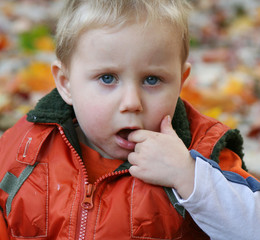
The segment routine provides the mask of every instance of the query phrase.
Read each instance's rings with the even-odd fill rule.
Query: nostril
[[[120,107],[120,112],[142,112],[143,110],[143,108],[141,102],[137,102],[133,103],[134,102],[129,102],[127,103],[122,103]]]
[[[142,100],[141,96],[139,92],[135,90],[130,91],[130,90],[126,91],[125,91],[123,96],[121,100],[120,107],[120,111],[123,112],[141,112],[143,111]]]

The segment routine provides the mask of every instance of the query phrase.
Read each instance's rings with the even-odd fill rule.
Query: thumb
[[[168,115],[164,117],[161,123],[160,130],[161,133],[171,135],[175,135],[175,132],[172,127],[171,123],[171,119],[170,115]]]

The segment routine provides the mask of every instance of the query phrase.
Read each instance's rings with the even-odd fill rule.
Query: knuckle
[[[137,172],[137,167],[136,166],[132,166],[129,168],[129,172],[133,177],[137,177],[138,173],[137,175],[138,170]]]
[[[131,163],[133,160],[133,153],[129,153],[128,157],[128,161]]]

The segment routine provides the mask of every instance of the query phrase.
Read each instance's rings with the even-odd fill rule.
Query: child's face
[[[168,25],[151,24],[144,28],[142,24],[132,24],[119,29],[113,28],[105,28],[89,30],[80,37],[76,50],[72,58],[68,76],[56,79],[58,89],[65,101],[69,104],[73,105],[77,119],[81,128],[90,142],[102,153],[111,158],[126,159],[134,147],[127,139],[128,134],[133,130],[142,129],[159,132],[161,120],[167,115],[173,116],[177,100],[184,80],[183,73],[189,71],[189,64],[181,65],[181,38],[177,31],[171,30],[172,26]]]

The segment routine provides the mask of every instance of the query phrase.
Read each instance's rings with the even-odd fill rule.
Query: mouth
[[[125,128],[127,129],[121,129],[117,134],[118,136],[127,141],[128,141],[128,137],[130,133],[138,129],[131,129]]]
[[[116,135],[117,143],[119,146],[125,149],[133,151],[135,147],[135,143],[134,142],[130,142],[128,139],[129,134],[134,131],[138,130],[140,128],[126,128],[119,130]]]

